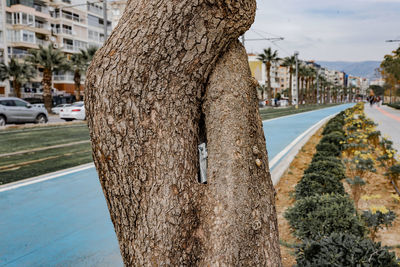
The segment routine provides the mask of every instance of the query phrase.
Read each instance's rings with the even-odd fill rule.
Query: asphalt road
[[[95,169],[90,166],[75,172],[61,173],[58,177],[50,176],[44,177],[45,181],[34,180],[24,186],[5,187],[0,186],[0,266],[119,266],[123,266],[115,233],[109,215],[107,207]],[[352,104],[348,104],[290,116],[264,121],[263,125],[266,136],[269,159],[271,160],[283,150],[295,139],[310,127],[324,118],[345,109]]]
[[[392,142],[393,140],[393,147],[400,153],[400,110],[395,109],[384,105],[377,106],[375,103],[371,108],[369,104],[365,104],[365,112],[367,117],[371,118],[374,122],[378,124],[377,129],[380,130],[383,136],[387,135]]]

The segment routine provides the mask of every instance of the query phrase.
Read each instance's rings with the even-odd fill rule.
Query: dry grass
[[[319,142],[322,137],[322,133],[323,127],[317,131],[303,147],[293,161],[288,169],[282,177],[275,189],[277,193],[276,202],[280,240],[287,243],[293,244],[299,241],[292,235],[288,222],[284,219],[283,215],[286,209],[294,204],[294,200],[291,196],[295,188],[295,186],[301,179],[305,170],[311,162],[313,155],[316,151],[315,147]],[[293,254],[295,250],[281,245],[282,262],[284,266],[293,266],[296,262]]]

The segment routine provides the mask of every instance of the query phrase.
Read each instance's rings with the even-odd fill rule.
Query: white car
[[[60,109],[60,113],[59,114],[60,118],[66,121],[79,120],[85,120],[85,109],[84,102],[82,101],[78,102],[76,102],[71,105],[71,106]]]
[[[45,107],[43,103],[39,103],[37,104],[32,104],[32,107],[36,109],[45,109]]]
[[[63,109],[63,108],[71,106],[70,104],[60,104],[55,107],[50,110],[55,114],[59,114],[61,109]]]

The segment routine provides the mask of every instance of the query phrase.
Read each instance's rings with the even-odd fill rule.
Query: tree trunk
[[[289,93],[288,91],[289,99],[289,106],[292,106],[292,100],[293,102],[292,93],[292,78],[293,78],[292,76],[293,70],[291,66],[289,72],[290,72],[289,77]]]
[[[214,128],[213,118],[221,123],[222,114],[214,114],[215,102],[214,95],[219,96],[219,89],[239,97],[250,79],[247,58],[238,52],[237,40],[253,23],[255,12],[255,0],[227,1],[214,1],[208,0],[175,2],[151,0],[129,1],[119,23],[105,44],[96,54],[88,70],[85,88],[85,103],[93,150],[93,157],[119,242],[122,257],[126,266],[202,266],[217,264],[231,266],[252,263],[259,265],[280,266],[280,261],[272,187],[266,167],[266,157],[259,117],[255,118],[257,101],[250,106],[231,104],[243,101],[256,101],[255,91],[233,101],[230,95],[220,97],[230,99],[220,107],[228,116],[238,109],[241,115],[233,121],[231,116]],[[207,141],[209,149],[208,185],[198,183],[199,164],[198,145]],[[223,73],[219,67],[213,72],[218,59],[218,66],[225,66],[227,60],[234,60],[233,55],[240,56],[233,65],[238,65],[235,73]],[[225,122],[230,127],[234,142],[219,139],[226,130]],[[201,111],[208,80],[209,84],[205,114]],[[250,159],[248,145],[256,147],[254,156]],[[228,220],[226,211],[229,211],[229,225],[219,225]],[[236,151],[225,159],[225,151]],[[234,194],[225,199],[229,191]],[[228,243],[225,234],[232,238]],[[244,225],[251,221],[253,226]],[[237,127],[246,124],[246,128]]]
[[[75,90],[75,95],[76,101],[80,101],[81,97],[80,91],[81,83],[81,75],[79,70],[77,68],[74,72],[74,76]]]
[[[207,220],[202,226],[206,248],[204,257],[201,266],[280,266],[279,238],[274,205],[274,191],[270,176],[267,157],[265,139],[257,105],[257,97],[254,85],[252,85],[251,73],[247,61],[246,49],[236,40],[230,47],[229,51],[219,61],[211,77],[206,93],[205,112],[209,158],[208,175],[208,183],[205,194],[205,201],[201,217]]]
[[[300,76],[298,78],[298,83],[297,83],[299,88],[298,89],[298,94],[299,92],[298,99],[298,104],[301,105],[303,100],[304,86],[304,78]]]
[[[13,86],[15,94],[17,98],[21,98],[21,87],[20,83],[15,80],[17,79],[14,79],[12,83],[13,83]]]
[[[269,62],[266,63],[267,74],[267,78],[268,94],[268,103],[271,107],[273,105],[272,100],[273,96],[271,95],[273,95],[271,85],[271,72],[270,74],[271,68],[271,63]]]
[[[52,102],[52,94],[51,90],[52,84],[52,72],[50,69],[46,69],[46,67],[43,72],[43,77],[42,81],[43,89],[43,98],[45,107],[49,114],[50,112],[51,114]]]

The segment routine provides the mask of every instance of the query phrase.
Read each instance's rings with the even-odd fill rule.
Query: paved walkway
[[[400,110],[394,109],[384,105],[379,106],[375,105],[371,108],[369,104],[365,104],[365,112],[367,117],[371,118],[374,122],[378,124],[378,130],[380,130],[383,136],[387,135],[392,142],[393,140],[393,146],[400,154]]]
[[[5,187],[0,187],[0,266],[111,266],[115,267],[123,266],[115,233],[108,212],[106,203],[94,167],[75,172],[53,175],[54,179],[45,176],[38,180],[30,180],[24,186],[24,182]],[[267,139],[267,144],[270,160],[274,158],[307,129],[324,118],[345,109],[351,105],[342,105],[329,108],[266,121],[263,124]]]

